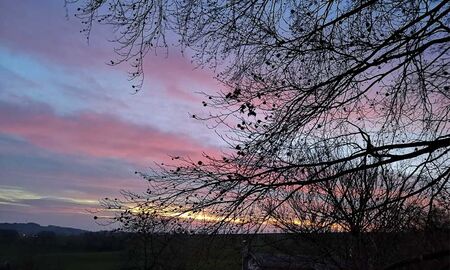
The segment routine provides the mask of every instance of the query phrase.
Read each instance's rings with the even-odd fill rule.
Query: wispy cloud
[[[30,191],[24,189],[20,187],[0,185],[0,204],[8,204],[20,206],[29,206],[33,205],[36,206],[37,202],[43,202],[50,203],[57,206],[61,204],[67,205],[68,204],[80,206],[98,206],[98,200],[92,200],[80,198],[75,198],[55,196],[48,196],[40,194]]]

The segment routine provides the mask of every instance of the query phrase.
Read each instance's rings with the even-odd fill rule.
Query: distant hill
[[[74,228],[55,226],[51,225],[47,226],[42,226],[38,224],[34,223],[0,223],[0,230],[14,230],[21,234],[32,235],[37,234],[41,232],[53,232],[57,235],[79,235],[88,232],[84,230]]]

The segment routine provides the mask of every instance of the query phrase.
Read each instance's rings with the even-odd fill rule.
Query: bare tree
[[[421,179],[405,179],[403,175],[396,173],[392,170],[380,170],[376,168],[357,172],[327,181],[309,185],[292,195],[288,202],[276,208],[271,214],[284,231],[297,233],[314,232],[323,232],[344,231],[356,235],[367,232],[390,232],[405,231],[416,229],[414,219],[427,207],[429,198],[425,193],[405,199],[400,199],[404,194],[408,194]],[[346,168],[336,166],[332,171],[328,170],[320,172],[315,171],[306,173],[331,174]],[[270,199],[269,209],[273,208],[272,204],[277,203],[279,198],[275,197]],[[349,163],[346,167],[353,167]]]
[[[94,218],[100,225],[112,225],[117,226],[116,231],[127,233],[131,242],[130,259],[139,263],[139,269],[149,270],[154,269],[172,269],[167,259],[167,253],[170,253],[169,248],[171,241],[177,234],[186,233],[187,226],[183,225],[183,220],[172,218],[169,212],[162,212],[155,209],[147,202],[142,202],[142,196],[138,194],[126,191],[122,191],[122,199],[114,198],[115,199],[105,198],[100,201],[100,207],[96,212]]]
[[[138,90],[142,87],[144,57],[149,51],[167,47],[168,39],[178,39],[182,49],[188,48],[199,65],[214,67],[225,88],[222,92],[204,97],[203,106],[212,109],[208,115],[192,115],[195,119],[207,120],[213,128],[221,124],[230,130],[220,136],[234,149],[217,158],[204,154],[204,160],[174,157],[174,164],[161,166],[141,175],[149,181],[150,189],[142,202],[150,202],[153,208],[168,209],[178,208],[178,212],[209,217],[211,230],[256,231],[279,222],[279,213],[308,198],[306,194],[310,191],[313,201],[308,211],[322,210],[320,201],[336,200],[331,206],[338,212],[325,225],[330,226],[338,220],[346,230],[359,231],[393,228],[400,224],[382,224],[390,220],[390,215],[401,215],[395,222],[410,218],[401,212],[417,199],[431,213],[437,204],[448,205],[450,166],[449,158],[450,142],[449,128],[450,96],[449,82],[450,6],[448,1],[416,0],[312,1],[183,1],[119,0],[71,1],[79,4],[77,15],[87,27],[83,31],[89,34],[95,22],[111,25],[115,28],[118,60],[110,61],[112,65],[129,61],[134,68],[130,77],[139,81],[132,87]],[[304,210],[308,220],[314,217]],[[340,196],[335,190],[344,189]]]
[[[329,261],[344,269],[382,269],[392,262],[397,262],[400,253],[394,248],[388,248],[398,241],[397,246],[406,243],[405,239],[400,239],[398,232],[406,232],[413,233],[417,230],[425,229],[426,225],[417,221],[426,221],[425,217],[420,217],[429,205],[429,193],[424,193],[401,200],[402,195],[411,192],[421,179],[417,178],[408,178],[389,167],[380,168],[373,168],[348,174],[325,182],[320,182],[306,186],[294,194],[287,203],[281,205],[271,212],[276,224],[285,232],[293,233],[302,237],[302,241],[314,246],[318,252],[329,257]],[[310,171],[306,170],[305,174],[333,175],[337,172],[356,166],[351,163],[341,166],[334,166],[325,170],[315,167]],[[349,232],[340,240],[325,240],[316,233],[326,233],[341,232]],[[330,149],[326,152],[313,152],[309,155],[309,159],[318,162],[334,154]],[[273,205],[278,203],[280,195],[270,199],[266,210],[274,209]],[[363,159],[358,162],[364,163],[369,161]],[[390,237],[381,237],[386,235]]]

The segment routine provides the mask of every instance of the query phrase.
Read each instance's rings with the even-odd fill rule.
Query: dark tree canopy
[[[134,0],[65,0],[79,6],[76,14],[82,21],[88,34],[95,23],[114,26],[117,58],[110,63],[130,62],[136,91],[142,87],[144,56],[151,51],[168,47],[169,40],[177,40],[182,49],[188,49],[198,65],[214,67],[224,90],[219,93],[205,96],[204,106],[211,109],[211,114],[192,116],[230,129],[221,135],[233,150],[220,157],[205,156],[202,161],[174,157],[174,165],[164,165],[142,175],[149,183],[149,191],[139,199],[155,208],[177,209],[181,213],[203,213],[212,216],[212,229],[225,228],[257,230],[270,224],[289,230],[299,230],[295,222],[285,222],[294,216],[315,225],[317,230],[330,230],[334,225],[349,231],[393,230],[402,228],[418,210],[431,213],[434,208],[448,209],[450,166],[450,121],[450,5],[449,1],[411,0],[261,1],[257,0],[203,1],[176,0],[170,1]]]

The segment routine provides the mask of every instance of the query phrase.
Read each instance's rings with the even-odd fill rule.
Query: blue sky
[[[177,51],[170,52],[168,57],[149,55],[145,61],[146,80],[143,88],[138,94],[133,94],[127,75],[128,65],[112,67],[104,64],[113,58],[113,45],[107,41],[112,33],[105,28],[96,28],[89,44],[80,32],[81,26],[79,21],[73,17],[70,9],[67,18],[63,0],[45,1],[17,1],[7,0],[0,2],[0,222],[35,222],[95,230],[104,229],[95,224],[89,211],[97,206],[98,198],[118,195],[120,189],[144,190],[144,182],[133,174],[134,170],[144,170],[156,162],[168,160],[170,155],[188,155],[199,158],[202,151],[219,151],[223,146],[212,131],[203,124],[189,117],[190,113],[202,112],[201,96],[194,93],[199,91],[216,92],[220,89],[209,70],[194,69],[189,59],[180,55]]]

